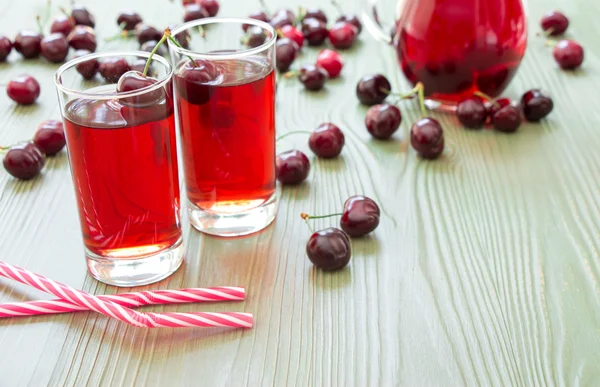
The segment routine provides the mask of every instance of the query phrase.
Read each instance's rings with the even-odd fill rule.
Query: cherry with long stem
[[[497,108],[501,107],[501,106],[497,101],[496,99],[480,91],[475,91],[473,94],[476,96],[481,98],[491,103],[492,103],[493,106]]]

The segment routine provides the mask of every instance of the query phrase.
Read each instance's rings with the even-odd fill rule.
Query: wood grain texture
[[[594,386],[600,382],[600,131],[600,49],[598,45],[600,4],[593,0],[531,0],[526,4],[530,22],[530,42],[525,60],[506,94],[516,99],[527,88],[542,86],[552,93],[556,108],[547,121],[525,125],[516,135],[461,130],[453,116],[435,114],[446,130],[447,150],[438,162],[420,162],[406,141],[408,128],[418,115],[417,107],[403,102],[403,127],[390,143],[372,140],[363,125],[365,110],[354,97],[355,82],[363,75],[379,71],[388,75],[395,89],[409,89],[397,67],[393,51],[363,32],[358,47],[346,53],[344,75],[319,93],[305,93],[294,78],[280,81],[277,99],[278,132],[311,129],[324,120],[336,123],[346,132],[347,146],[336,160],[314,160],[308,183],[279,190],[279,213],[274,225],[258,235],[230,240],[210,238],[188,229],[185,265],[174,276],[147,289],[227,285],[246,286],[249,300],[241,304],[154,306],[153,311],[242,311],[255,313],[256,325],[252,330],[137,329],[92,313],[0,320],[0,386],[140,385],[283,386]],[[30,182],[18,182],[0,170],[0,233],[1,259],[95,294],[129,291],[100,284],[87,275],[67,158],[64,154],[50,161],[42,176]],[[333,275],[314,270],[304,252],[309,233],[298,214],[337,212],[347,196],[359,193],[371,196],[382,205],[382,223],[373,236],[352,242],[353,256],[350,267]],[[40,104],[19,108],[0,94],[0,144],[30,138],[40,120],[60,117],[52,77],[56,67],[37,60],[23,61],[14,53],[7,64],[0,64],[0,84],[20,73],[34,73],[42,85]],[[558,70],[547,47],[534,36],[540,14],[555,7],[566,12],[573,21],[568,32],[587,48],[583,70],[570,74]],[[82,1],[95,13],[99,38],[116,33],[115,16],[123,7],[142,9],[143,18],[156,26],[179,22],[183,11],[178,2],[135,0]],[[21,27],[35,27],[34,17],[44,9],[44,0],[14,1],[0,0],[0,32],[13,36]],[[0,302],[41,298],[40,293],[0,279]],[[258,8],[258,2],[222,0],[221,16],[243,16]],[[295,147],[309,152],[302,136],[280,143],[281,151]],[[134,42],[101,43],[100,50],[136,48]],[[299,63],[312,62],[319,50],[305,49]],[[363,1],[342,1],[348,11],[360,11]],[[317,220],[315,227],[331,226],[332,220]],[[318,0],[306,0],[301,4],[319,6]],[[334,9],[326,3],[322,7],[333,17]]]

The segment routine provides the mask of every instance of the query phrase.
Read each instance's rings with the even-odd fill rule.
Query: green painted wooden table
[[[279,213],[274,225],[258,235],[232,240],[210,238],[186,227],[187,252],[184,266],[171,278],[143,289],[154,289],[222,285],[246,286],[249,299],[243,303],[154,307],[154,311],[247,311],[255,314],[256,326],[250,330],[208,329],[138,329],[89,312],[56,316],[0,320],[0,386],[85,385],[182,385],[235,386],[282,385],[388,386],[537,385],[591,386],[600,384],[600,98],[600,48],[598,44],[600,5],[596,0],[531,0],[526,4],[530,22],[530,41],[525,60],[506,94],[516,99],[528,88],[541,86],[552,93],[556,108],[547,121],[525,125],[514,135],[462,130],[452,116],[437,114],[446,131],[446,150],[440,161],[419,161],[407,141],[407,130],[419,113],[413,103],[402,104],[404,119],[401,129],[390,142],[373,141],[363,126],[365,108],[358,104],[353,90],[360,76],[378,71],[388,75],[397,90],[409,88],[398,69],[392,49],[363,33],[356,48],[345,54],[347,62],[342,79],[330,82],[325,91],[307,94],[293,78],[279,83],[277,110],[278,132],[309,129],[324,121],[333,121],[345,131],[347,142],[341,157],[333,160],[314,160],[310,177],[303,186],[279,189]],[[86,274],[79,226],[67,158],[65,153],[49,161],[42,175],[31,182],[18,182],[0,170],[0,233],[1,259],[96,294],[125,291],[98,283]],[[352,241],[353,257],[349,268],[331,275],[313,269],[304,252],[309,232],[299,217],[300,212],[335,213],[349,194],[364,193],[382,204],[382,224],[371,237]],[[38,60],[24,61],[12,53],[8,64],[0,64],[0,83],[19,73],[34,73],[43,88],[38,105],[18,107],[0,94],[0,143],[6,144],[31,137],[40,120],[60,117],[52,77],[57,67]],[[583,70],[569,74],[558,70],[547,47],[534,37],[540,14],[555,7],[564,10],[573,21],[568,33],[587,48]],[[96,14],[99,38],[116,33],[115,16],[123,8],[137,8],[147,21],[160,26],[181,21],[182,6],[163,0],[88,0],[83,2]],[[45,0],[0,1],[0,33],[14,36],[21,27],[35,28],[34,15],[43,11]],[[46,296],[2,278],[0,285],[0,302],[36,299]],[[256,1],[223,0],[220,15],[244,16],[259,6]],[[135,49],[135,42],[103,42],[99,50]],[[295,146],[309,153],[303,137],[280,143],[281,151]],[[317,49],[306,49],[298,63],[314,61]],[[343,6],[358,13],[363,2],[346,0]],[[316,227],[330,226],[331,220],[318,220]],[[322,7],[333,17],[334,8],[324,3]],[[316,6],[325,1],[307,0],[302,3]]]

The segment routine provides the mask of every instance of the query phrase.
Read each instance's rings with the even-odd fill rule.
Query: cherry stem
[[[306,14],[306,10],[301,6],[298,9],[298,14],[296,20],[295,19],[294,24],[296,24],[296,21],[303,21]]]
[[[544,30],[535,34],[538,36],[542,36],[546,38],[548,38],[554,31],[555,30],[554,27],[550,27],[548,30]]]
[[[164,33],[162,37],[159,42],[158,42],[150,53],[150,54],[147,60],[142,74],[145,78],[150,67],[150,64],[154,55],[158,50],[159,48],[171,35],[170,29],[167,27],[164,31]]]
[[[49,20],[51,11],[51,0],[47,0],[45,10],[44,9],[43,21],[38,14],[36,17],[36,21],[41,34],[43,34],[44,28]]]
[[[301,213],[301,217],[306,221],[307,221],[311,219],[320,219],[332,217],[337,216],[341,216],[344,214],[340,213],[336,213],[325,215],[315,216],[304,213]]]
[[[550,40],[546,40],[545,45],[549,47],[553,47],[556,46],[557,42],[555,41]]]
[[[169,32],[169,36],[168,34],[167,39],[169,39],[169,41],[179,48],[186,50],[185,49],[185,48],[181,46],[181,44],[170,34],[170,30]],[[191,56],[187,55],[186,55],[190,60],[193,68],[197,67],[196,66],[196,63],[194,59]]]
[[[314,233],[314,231],[312,227],[311,226],[308,221],[310,217],[308,214],[302,213],[301,212],[301,216],[305,223],[309,229],[311,233]]]
[[[118,39],[130,37],[135,35],[135,32],[133,31],[127,31],[123,29],[119,32],[119,33],[110,37],[106,38],[105,39],[106,42],[112,41]]]
[[[425,108],[424,99],[424,86],[422,82],[418,82],[415,87],[416,91],[417,90],[419,101],[420,110],[423,118],[427,117],[426,106]]]
[[[287,79],[288,78],[290,78],[297,75],[298,72],[296,71],[289,71],[285,73],[284,72],[283,77]]]
[[[265,12],[266,13],[270,16],[272,15],[272,13],[269,8],[266,4],[265,0],[259,0],[259,2],[261,6]]]
[[[206,33],[204,27],[201,25],[199,25],[198,28],[198,30],[202,38],[205,38],[206,37]]]
[[[500,105],[495,99],[488,95],[480,91],[475,91],[473,94],[476,96],[480,97],[487,101],[492,103],[493,105],[494,106],[498,108],[500,107]]]
[[[37,15],[36,18],[36,23],[38,27],[40,34],[43,34],[44,30],[43,26],[41,22],[41,19],[39,15]]]
[[[297,134],[310,134],[313,132],[303,130],[300,130],[296,131],[292,131],[284,134],[276,138],[276,142],[290,135]]]
[[[70,18],[71,18],[71,16],[66,10],[64,7],[60,6],[59,9],[64,15]]]
[[[337,0],[331,0],[331,4],[336,8],[340,15],[343,14],[343,10],[341,6]]]
[[[0,146],[0,153],[6,153],[10,148],[10,146]]]
[[[412,89],[410,92],[402,94],[400,93],[395,93],[385,88],[380,88],[380,91],[388,95],[389,96],[393,96],[397,97],[401,99],[412,99],[416,93],[416,89]]]

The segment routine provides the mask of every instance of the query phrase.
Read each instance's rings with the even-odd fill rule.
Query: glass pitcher
[[[381,30],[381,22],[376,15],[385,15],[383,5],[392,6],[388,0],[367,0],[368,6],[363,18],[366,26],[375,37],[386,40],[395,47],[398,63],[404,74],[412,84],[423,83],[429,106],[452,110],[458,101],[479,91],[494,97],[499,96],[516,73],[525,51],[527,42],[526,19],[521,0],[399,0],[396,6],[396,20],[391,34]]]

